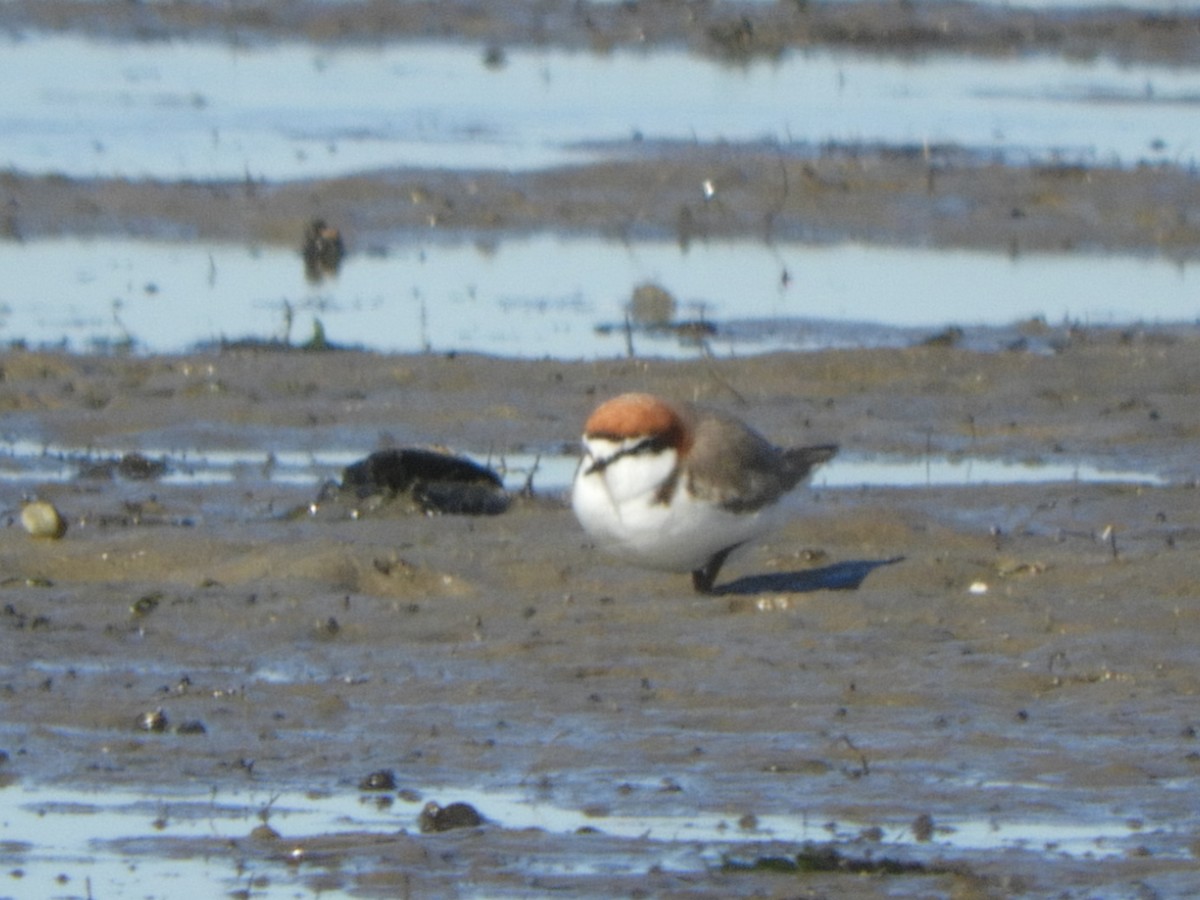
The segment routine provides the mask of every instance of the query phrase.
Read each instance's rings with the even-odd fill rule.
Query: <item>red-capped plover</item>
[[[603,550],[636,564],[655,569],[691,573],[696,591],[709,593],[723,563],[733,551],[785,522],[792,515],[787,496],[817,466],[837,453],[835,444],[780,449],[734,417],[641,393],[628,393],[607,401],[594,410],[584,426],[582,458],[574,479],[572,505],[578,520]]]

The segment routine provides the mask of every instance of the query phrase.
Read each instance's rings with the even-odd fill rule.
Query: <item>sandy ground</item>
[[[539,892],[605,897],[644,889],[657,896],[911,896],[1092,895],[1140,883],[1167,897],[1194,877],[1196,738],[1196,436],[1195,336],[1095,332],[1065,335],[1058,354],[974,354],[950,348],[812,353],[720,362],[530,363],[495,359],[252,352],[141,359],[6,353],[0,395],[8,429],[59,445],[91,444],[98,458],[149,444],[308,447],[361,434],[364,453],[390,443],[548,453],[569,444],[596,399],[633,387],[697,399],[743,415],[779,442],[839,441],[850,454],[933,452],[1084,461],[1169,474],[1166,486],[1060,485],[812,491],[805,518],[729,566],[718,597],[694,597],[686,578],[622,568],[592,549],[557,495],[539,494],[495,518],[420,517],[398,505],[354,518],[348,505],[305,511],[319,487],[242,484],[186,487],[151,481],[77,479],[41,487],[72,526],[62,541],[34,541],[17,524],[0,531],[5,778],[146,789],[278,787],[353,792],[368,773],[389,768],[415,803],[432,784],[530,791],[545,803],[590,814],[596,834],[512,831],[499,827],[421,836],[413,807],[398,804],[395,833],[298,835],[221,844],[174,842],[140,852],[238,856],[283,877],[372,896]],[[907,871],[784,873],[661,864],[662,845],[604,836],[605,817],[638,814],[808,817],[858,824],[864,836],[834,845],[851,861],[904,860]],[[1128,822],[1131,842],[1097,861],[1031,849],[967,853],[932,842],[880,846],[877,835],[909,831],[921,815],[948,828],[970,819]],[[766,835],[727,851],[741,863],[798,852]],[[639,861],[650,875],[595,874],[582,865],[611,855]],[[139,717],[161,708],[168,721],[162,734],[142,731]],[[299,869],[277,862],[296,844],[311,855]],[[202,723],[203,734],[177,733],[181,723]]]

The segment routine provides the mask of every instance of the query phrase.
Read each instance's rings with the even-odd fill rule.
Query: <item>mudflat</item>
[[[0,895],[108,896],[133,883],[150,895],[152,872],[235,896],[898,897],[1185,896],[1197,893],[1197,744],[1198,331],[1190,326],[1105,329],[1029,320],[1004,352],[972,353],[949,331],[911,348],[832,350],[732,359],[511,360],[466,354],[394,355],[249,344],[169,356],[72,354],[9,347],[0,356],[7,527],[0,529],[0,861]],[[168,183],[4,173],[0,235],[16,242],[60,233],[297,245],[306,222],[325,216],[359,253],[427,233],[488,242],[537,231],[678,239],[848,240],[999,251],[1156,253],[1186,263],[1197,255],[1196,175],[1178,166],[1016,165],[952,147],[630,144],[604,162],[539,172],[402,170],[307,182]],[[144,4],[7,2],[6,25],[129,39],[476,40],[488,64],[502,65],[505,46],[552,45],[596,52],[681,46],[734,65],[813,45],[893,54],[1030,52],[1194,65],[1196,17],[1116,11],[1043,12],[968,4]],[[633,570],[601,555],[577,526],[547,462],[570,454],[593,405],[625,390],[655,391],[732,411],[780,444],[837,442],[848,466],[873,460],[960,461],[969,471],[956,485],[824,482],[819,472],[794,523],[727,565],[716,596],[694,596],[687,577]],[[530,466],[499,516],[426,515],[402,497],[386,503],[327,491],[338,465],[313,462],[302,479],[280,475],[292,459],[397,447],[432,448]],[[68,526],[60,539],[32,537],[21,524],[20,503],[30,493],[55,506]],[[1076,477],[989,480],[987,463],[1079,469]],[[470,803],[484,822],[438,833],[435,804]],[[21,830],[59,823],[85,853]],[[345,816],[296,816],[341,800]],[[204,459],[236,458],[215,478]],[[121,874],[105,882],[100,864],[116,860]]]
[[[252,350],[146,358],[7,352],[0,360],[6,428],[52,447],[88,447],[91,461],[163,446],[168,472],[187,469],[187,447],[262,447],[263,469],[223,483],[196,484],[132,470],[38,485],[70,524],[62,540],[33,539],[16,523],[0,532],[7,793],[38,782],[159,793],[272,791],[357,792],[370,773],[394,774],[394,831],[246,836],[229,842],[151,838],[123,852],[229,857],[279,883],[323,884],[360,895],[499,894],[552,888],[570,895],[752,896],[810,894],[994,896],[1189,883],[1194,871],[1192,782],[1196,770],[1195,551],[1200,535],[1195,476],[1197,335],[1184,333],[1077,331],[1060,334],[1056,352],[976,354],[944,346],[786,354],[741,360],[569,362]],[[272,482],[269,456],[361,441],[363,455],[382,446],[437,446],[484,455],[568,452],[592,403],[634,387],[697,400],[738,413],[779,443],[837,441],[848,456],[950,454],[1041,463],[1053,459],[1147,473],[1148,482],[838,488],[813,486],[796,523],[729,565],[718,596],[693,596],[687,578],[624,568],[591,548],[556,490],[533,488],[497,517],[425,516],[403,504],[316,503],[321,485]],[[501,820],[459,833],[419,835],[415,817],[425,801],[453,802],[455,790],[514,792],[548,812],[544,829],[511,829]],[[1036,822],[1120,831],[1079,852],[1056,852],[1053,839],[1020,846],[954,846],[955,829]],[[729,841],[641,840],[606,833],[606,818],[728,818]],[[822,869],[763,823],[830,823]],[[555,829],[551,809],[587,816],[585,831]]]

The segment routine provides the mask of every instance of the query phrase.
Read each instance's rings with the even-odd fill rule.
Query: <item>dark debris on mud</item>
[[[401,498],[410,502],[426,514],[497,515],[507,511],[509,499],[499,475],[489,468],[462,457],[445,452],[420,448],[402,448],[378,451],[344,468],[340,485],[328,484],[322,490],[317,503],[340,500],[361,501],[372,499],[384,503]]]

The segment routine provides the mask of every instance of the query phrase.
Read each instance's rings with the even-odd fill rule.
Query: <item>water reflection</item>
[[[296,179],[396,167],[532,169],[586,160],[579,147],[644,138],[709,142],[765,139],[804,146],[826,142],[949,143],[989,152],[1130,165],[1146,159],[1188,164],[1196,155],[1194,121],[1186,112],[1200,95],[1200,72],[1187,68],[1025,56],[1002,60],[940,57],[912,61],[817,50],[790,53],[779,60],[731,68],[672,49],[599,55],[548,49],[512,49],[502,68],[488,67],[478,46],[395,44],[366,48],[287,43],[246,47],[200,42],[115,43],[64,35],[0,39],[0,167],[32,173],[163,179]]]
[[[393,836],[402,829],[413,835],[421,800],[375,803],[376,797],[346,791],[331,793],[228,791],[204,792],[110,790],[102,793],[65,789],[9,787],[10,803],[0,827],[0,859],[21,872],[17,885],[30,896],[56,896],[66,888],[74,895],[106,897],[157,891],[174,884],[230,890],[253,882],[255,898],[293,897],[309,872],[285,864],[289,851],[302,860],[305,845],[337,834],[358,838],[326,863],[350,875],[360,866],[378,865],[369,857],[355,862],[354,843],[368,844],[372,835]],[[532,800],[520,793],[454,787],[425,793],[470,802],[496,827],[539,830],[562,836],[590,829],[589,839],[535,855],[527,862],[544,875],[560,866],[579,875],[600,864],[609,871],[642,872],[671,858],[673,868],[703,871],[742,849],[753,858],[755,845],[767,842],[860,841],[863,828],[880,823],[836,822],[818,815],[758,815],[753,828],[741,827],[727,815],[702,811],[689,815],[606,815],[598,818],[582,812]],[[1128,821],[1100,814],[1068,820],[1045,818],[940,819],[931,844],[944,852],[1025,849],[1061,857],[1102,858],[1126,853],[1138,832]],[[917,843],[907,822],[880,828],[879,848],[894,851]],[[249,833],[267,822],[282,838],[255,853]],[[596,849],[605,838],[639,839],[621,855]],[[782,852],[779,843],[772,844],[771,853]]]
[[[311,284],[297,250],[114,240],[51,239],[0,245],[0,340],[81,349],[127,344],[143,352],[181,352],[201,342],[246,339],[305,342],[319,323],[328,341],[386,352],[479,352],[513,357],[594,358],[626,355],[689,357],[704,351],[724,356],[784,349],[908,344],[949,325],[996,327],[1040,316],[1053,326],[1193,322],[1200,314],[1191,270],[1155,257],[1025,256],[1015,260],[996,254],[839,244],[826,246],[729,241],[693,246],[687,253],[669,241],[625,244],[594,238],[560,238],[544,235],[481,246],[430,241],[347,258],[338,277]],[[671,332],[626,333],[621,321],[636,285],[656,282],[676,297],[680,319],[701,319],[717,326],[702,347]]]

